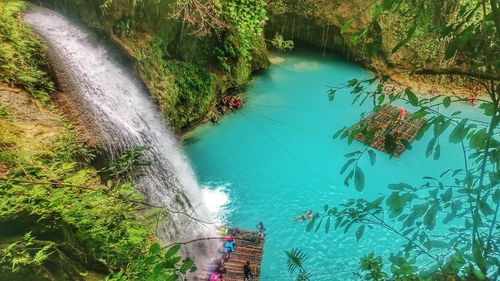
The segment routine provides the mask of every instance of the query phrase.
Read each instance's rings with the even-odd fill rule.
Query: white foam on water
[[[216,224],[223,225],[227,223],[227,216],[230,211],[228,207],[230,202],[230,198],[228,192],[229,183],[224,184],[213,187],[213,184],[204,185],[202,188],[202,195],[205,206],[209,213],[209,217],[216,219]]]

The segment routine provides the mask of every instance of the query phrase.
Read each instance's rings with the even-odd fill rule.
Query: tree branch
[[[29,180],[13,179],[9,179],[4,177],[0,177],[0,181],[11,181],[21,183],[35,184],[46,185],[54,185],[70,187],[80,189],[92,191],[98,191],[106,195],[114,198],[120,200],[136,204],[138,204],[153,208],[157,208],[166,210],[168,212],[173,214],[177,214],[185,216],[193,220],[203,224],[215,224],[215,222],[207,222],[197,218],[183,211],[174,210],[169,208],[165,206],[156,205],[141,201],[122,197],[111,194],[107,191],[94,188],[95,187],[82,186],[71,184],[64,183],[56,181],[39,181]]]
[[[425,75],[454,75],[465,76],[482,79],[485,80],[489,80],[500,81],[500,76],[496,75],[492,73],[482,73],[474,72],[470,70],[468,71],[461,68],[455,67],[451,67],[453,68],[431,69],[423,68],[414,70],[413,72],[414,74]]]

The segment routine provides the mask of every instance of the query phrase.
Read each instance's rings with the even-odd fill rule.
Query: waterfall
[[[98,43],[88,31],[57,13],[43,8],[32,7],[24,18],[46,42],[49,47],[49,58],[66,97],[71,101],[73,109],[86,118],[93,133],[104,141],[106,153],[112,157],[138,146],[149,146],[143,157],[152,164],[141,171],[135,182],[136,187],[151,204],[167,206],[171,209],[180,210],[205,221],[212,221],[201,196],[201,191],[193,172],[175,137],[170,131],[157,107],[153,102],[142,85],[129,70],[120,63],[109,49]],[[216,233],[214,226],[201,224],[182,214],[171,213],[157,231],[157,236],[165,243],[173,241],[188,241],[196,238],[212,236]],[[184,247],[184,253],[195,259],[200,268],[200,262],[206,261],[211,251],[207,245],[200,243]]]

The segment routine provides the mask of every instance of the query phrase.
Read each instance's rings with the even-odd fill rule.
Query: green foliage
[[[229,36],[227,37],[226,37],[222,46],[213,48],[214,55],[217,59],[222,69],[227,73],[231,73],[232,69],[232,65],[236,63],[238,59],[238,54],[235,45],[236,44],[232,42],[234,38],[230,36]]]
[[[479,108],[491,120],[487,122],[467,119],[458,112],[441,111],[458,102],[468,102],[467,98],[448,96],[419,97],[410,87],[386,93],[383,88],[389,77],[377,77],[361,81],[356,79],[350,80],[345,86],[328,89],[328,97],[331,101],[339,91],[350,90],[356,104],[372,103],[375,112],[385,104],[402,101],[418,109],[409,118],[417,119],[426,117],[428,121],[417,134],[418,141],[426,134],[432,135],[424,155],[438,161],[441,155],[441,142],[446,141],[461,145],[464,157],[463,164],[452,167],[439,175],[424,176],[422,184],[412,185],[405,183],[389,184],[390,193],[372,201],[361,199],[351,199],[332,208],[326,206],[324,213],[315,217],[307,227],[308,231],[314,228],[318,231],[323,224],[325,232],[329,233],[333,220],[335,228],[347,233],[354,227],[357,240],[361,239],[366,230],[376,227],[381,227],[394,233],[406,242],[400,250],[389,257],[391,272],[386,272],[381,258],[371,254],[361,259],[359,278],[366,280],[440,280],[446,276],[462,280],[476,280],[497,279],[500,262],[498,258],[500,252],[497,246],[500,242],[498,217],[500,189],[498,125],[500,121],[498,73],[499,69],[497,64],[500,30],[500,16],[496,1],[462,1],[456,18],[450,17],[436,25],[432,18],[428,1],[403,1],[384,0],[374,5],[372,13],[375,23],[384,13],[393,12],[403,7],[414,19],[405,37],[393,47],[393,52],[397,52],[419,34],[431,34],[449,42],[445,56],[454,65],[466,64],[472,70],[465,72],[454,72],[483,80],[484,91],[488,94],[489,99],[481,99]],[[345,182],[348,186],[353,178],[356,189],[361,190],[364,177],[355,178],[361,169],[358,164],[360,158],[369,155],[371,165],[377,160],[367,148],[346,154],[347,161],[340,173],[348,172]],[[373,139],[374,132],[362,126],[356,129],[341,128],[333,137],[345,139],[350,145],[357,134],[363,134],[367,146]],[[393,140],[386,139],[385,144],[388,152]],[[368,36],[371,31],[367,29],[357,37]],[[424,263],[429,263],[425,270],[420,266]],[[438,73],[447,73],[448,69],[444,69]],[[346,23],[345,32],[350,27]]]
[[[361,258],[359,263],[360,271],[359,276],[364,280],[383,280],[387,279],[388,275],[383,271],[382,260],[381,256],[376,256],[372,251],[372,253]]]
[[[0,216],[3,221],[15,220],[20,216],[33,216],[36,221],[50,228],[63,230],[64,225],[75,231],[76,246],[98,259],[106,260],[106,263],[112,266],[118,266],[126,264],[130,257],[139,255],[150,230],[136,220],[131,212],[134,208],[134,204],[116,199],[125,196],[133,196],[138,199],[131,183],[115,187],[111,190],[98,184],[95,171],[79,168],[79,163],[61,158],[55,152],[52,156],[40,158],[31,158],[29,162],[21,163],[10,169],[7,180],[0,183]],[[80,186],[85,187],[85,191],[81,190]],[[108,193],[115,197],[110,197]]]
[[[391,184],[387,187],[392,193],[370,202],[363,199],[352,199],[338,208],[327,208],[322,216],[314,222],[318,231],[323,221],[327,221],[326,232],[330,230],[329,221],[335,219],[335,229],[342,229],[345,233],[357,224],[356,239],[360,240],[365,230],[374,227],[382,227],[388,229],[407,240],[401,251],[389,260],[393,263],[405,261],[400,267],[413,268],[404,279],[398,279],[398,273],[393,271],[389,274],[382,274],[379,269],[381,261],[371,256],[368,260],[364,259],[361,268],[365,280],[387,280],[386,275],[397,280],[420,280],[415,277],[418,272],[420,277],[425,274],[417,269],[417,261],[426,258],[432,260],[435,266],[429,274],[450,274],[463,277],[481,275],[485,277],[498,270],[498,248],[492,245],[500,242],[497,229],[498,200],[493,194],[500,194],[498,182],[500,177],[498,154],[500,143],[495,137],[498,133],[498,98],[492,95],[492,101],[483,100],[480,109],[492,119],[489,123],[471,120],[460,116],[460,112],[444,114],[439,110],[440,106],[447,109],[453,103],[466,101],[465,98],[445,96],[419,97],[409,88],[388,94],[384,93],[383,86],[371,87],[375,79],[361,80],[351,80],[345,87],[350,89],[356,100],[361,104],[368,100],[373,101],[374,110],[378,110],[384,103],[399,100],[419,108],[410,118],[428,118],[428,122],[419,133],[418,140],[426,133],[432,135],[425,152],[426,156],[438,160],[441,154],[440,141],[462,143],[465,157],[463,166],[445,171],[437,177],[424,175],[422,185],[415,186],[405,183]],[[362,178],[356,181],[355,176],[361,168],[357,164],[360,158],[368,154],[372,165],[377,159],[368,147],[346,154],[347,162],[341,170],[341,175],[350,169],[345,182],[347,186],[353,177],[356,188],[360,190]],[[362,129],[352,129],[342,128],[333,136],[337,138],[346,138],[350,144],[355,135],[361,133],[368,139],[364,145],[371,143],[373,133]],[[333,96],[342,88],[333,88],[328,92],[329,97]],[[437,224],[449,225],[448,229],[435,230]],[[447,237],[443,241],[436,237]]]
[[[178,61],[169,61],[167,65],[167,73],[174,76],[174,81],[179,93],[175,102],[175,115],[180,124],[175,123],[175,127],[189,124],[202,116],[208,112],[211,103],[215,97],[214,85],[215,81],[215,77],[206,71],[203,67],[190,63]]]
[[[231,31],[237,38],[238,45],[237,47],[240,57],[244,60],[250,61],[252,59],[251,55],[254,44],[259,43],[262,37],[264,24],[267,20],[266,1],[262,0],[224,0],[223,10],[228,22],[230,23]]]
[[[22,23],[21,13],[25,7],[25,2],[17,0],[0,1],[0,82],[18,86],[24,89],[34,97],[42,101],[47,101],[49,98],[48,94],[54,90],[54,85],[50,80],[44,70],[45,66],[45,59],[42,44],[34,34],[26,27]]]
[[[294,42],[291,40],[285,40],[281,34],[275,34],[271,41],[271,43],[272,47],[278,50],[287,51],[292,50],[294,47]]]
[[[394,264],[404,258],[404,268],[416,268],[417,260],[425,256],[433,261],[435,267],[431,273],[450,274],[461,276],[486,276],[498,270],[498,248],[492,245],[499,243],[497,216],[498,210],[498,202],[493,195],[498,194],[499,170],[498,151],[500,147],[498,140],[494,137],[498,132],[498,99],[493,95],[493,101],[484,101],[480,108],[484,110],[485,115],[491,117],[490,123],[469,120],[460,116],[460,112],[445,114],[439,111],[439,106],[448,107],[453,103],[467,100],[463,98],[435,96],[430,98],[417,97],[411,89],[405,89],[386,95],[379,86],[372,90],[373,79],[363,81],[351,80],[346,86],[361,104],[367,100],[372,100],[376,111],[386,102],[401,100],[419,108],[410,118],[428,118],[428,124],[421,129],[419,139],[426,133],[432,134],[425,155],[438,160],[440,156],[440,140],[443,138],[453,143],[462,143],[464,148],[464,166],[444,171],[439,177],[425,176],[423,185],[415,186],[404,183],[392,184],[387,187],[393,192],[372,202],[361,199],[352,199],[338,208],[328,208],[320,219],[315,220],[317,231],[323,221],[335,220],[335,228],[348,232],[351,227],[357,225],[356,238],[361,239],[365,229],[377,226],[389,229],[407,241],[402,250],[389,260]],[[346,185],[359,172],[360,168],[357,163],[370,149],[366,148],[345,155],[349,159],[341,170],[341,174],[352,168],[346,179]],[[360,270],[369,272],[363,275],[368,280],[387,280],[381,276],[373,257],[364,261]],[[347,138],[350,144],[355,134],[362,133],[370,140],[370,132],[343,128],[336,133],[334,137]],[[398,279],[398,273],[393,271],[390,276],[398,280],[417,280],[415,274],[425,273],[409,269],[407,279]],[[441,229],[435,234],[437,223],[450,224],[449,229]],[[372,166],[376,160],[372,153],[368,153]],[[340,89],[330,89],[329,96],[334,95]],[[358,191],[363,180],[354,181]],[[435,237],[447,237],[443,241]],[[457,263],[458,255],[463,262]],[[329,222],[324,230],[329,231]],[[451,126],[449,136],[445,134]],[[381,206],[385,200],[386,207]]]
[[[131,36],[133,35],[134,31],[133,22],[131,18],[126,17],[119,19],[114,28],[114,32],[118,34],[123,34],[130,37]]]
[[[8,245],[4,249],[0,249],[0,268],[9,268],[10,271],[14,273],[19,272],[23,267],[36,266],[41,266],[51,253],[49,251],[53,247],[53,243],[48,243],[42,247],[37,247],[35,237],[32,237],[31,233],[26,233],[20,241],[17,241]]]
[[[84,164],[89,164],[95,157],[95,153],[84,145],[81,141],[78,140],[78,136],[75,132],[75,129],[71,125],[67,125],[63,132],[59,134],[51,149],[55,153],[54,158],[59,161],[66,162],[72,162],[72,161]]]
[[[209,111],[211,103],[215,100],[215,76],[200,65],[183,61],[176,60],[171,57],[167,50],[166,45],[162,38],[158,37],[154,37],[150,42],[150,46],[141,50],[136,50],[138,57],[138,62],[145,75],[153,94],[159,103],[164,115],[170,122],[171,127],[177,132],[186,128],[189,124],[202,118]]]
[[[145,249],[157,249],[160,245],[150,246],[154,242],[149,221],[144,217],[139,217],[136,213],[142,199],[128,180],[120,183],[109,182],[107,186],[102,185],[96,171],[88,166],[87,162],[93,157],[92,153],[80,143],[71,127],[67,127],[50,149],[42,153],[30,151],[25,146],[11,152],[12,161],[3,164],[8,164],[9,169],[5,178],[0,179],[0,229],[12,243],[7,245],[0,243],[0,278],[11,280],[34,274],[60,280],[60,270],[71,272],[76,271],[71,279],[86,271],[104,267],[108,270],[100,273],[106,275],[112,271],[111,280],[174,280],[181,279],[187,271],[195,269],[191,260],[176,256],[177,251],[165,255],[165,249],[155,250],[155,257]],[[126,170],[136,163],[142,163],[138,158],[139,151],[132,151],[124,154],[112,167],[117,167],[118,171]],[[17,237],[27,231],[31,232],[20,241]],[[50,264],[59,264],[55,268]]]
[[[385,0],[373,5],[371,14],[372,18],[371,23],[363,30],[354,35],[356,40],[363,38],[377,36],[372,27],[381,21],[390,26],[391,29],[400,30],[404,36],[392,49],[393,54],[403,47],[410,47],[419,52],[428,52],[428,59],[443,59],[448,60],[448,65],[443,68],[453,66],[468,66],[467,71],[462,71],[458,73],[477,77],[491,72],[490,66],[500,67],[498,56],[500,52],[500,45],[498,41],[500,34],[500,14],[497,1],[454,1],[442,0],[431,3],[425,0],[412,1],[400,0],[402,1]],[[433,40],[420,40],[423,38],[433,38]],[[413,65],[418,68],[423,65]],[[492,76],[498,78],[498,73]],[[440,71],[446,73],[451,71]],[[426,62],[417,62],[421,64]]]
[[[142,280],[158,280],[165,281],[186,280],[182,277],[187,273],[196,271],[196,267],[190,258],[183,259],[177,255],[180,248],[180,244],[175,244],[166,250],[161,248],[161,247],[158,243],[154,243],[150,247],[146,255],[141,259],[132,262],[130,272],[121,271],[108,277],[106,280],[111,281]]]
[[[288,271],[290,275],[294,275],[296,271],[297,272],[298,272],[296,277],[295,280],[298,281],[306,281],[311,280],[311,278],[312,274],[306,270],[306,269],[303,264],[306,262],[309,257],[308,255],[301,250],[297,249],[294,249],[290,251],[285,251],[286,254],[288,258],[287,261],[288,267]]]
[[[130,150],[124,152],[105,167],[100,170],[100,174],[106,177],[120,180],[133,181],[134,169],[138,167],[150,165],[150,162],[145,160],[141,159],[145,151],[147,151],[149,148],[145,146],[138,146],[140,147],[135,147]]]

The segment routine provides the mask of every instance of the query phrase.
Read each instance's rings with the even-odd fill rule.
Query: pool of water
[[[413,149],[404,153],[402,157],[390,159],[387,155],[377,152],[377,164],[371,168],[368,159],[362,159],[360,165],[365,170],[366,182],[364,192],[356,192],[353,187],[345,187],[339,171],[345,162],[343,155],[363,147],[355,142],[350,146],[343,140],[333,139],[332,135],[339,129],[357,123],[362,112],[369,110],[369,106],[351,106],[352,96],[348,93],[338,94],[333,103],[328,101],[326,93],[327,86],[340,85],[353,78],[361,79],[370,77],[371,73],[358,65],[336,56],[326,56],[310,51],[301,51],[281,56],[282,62],[271,67],[254,79],[245,96],[246,102],[243,109],[222,119],[218,125],[209,124],[202,126],[190,134],[185,149],[201,183],[216,192],[209,197],[214,211],[222,204],[221,220],[225,223],[247,229],[254,229],[257,222],[262,221],[267,228],[267,232],[262,271],[262,280],[291,280],[287,272],[285,251],[301,247],[310,257],[305,266],[314,274],[312,280],[347,280],[354,279],[352,272],[357,270],[359,257],[372,251],[384,256],[399,249],[401,242],[400,238],[381,229],[367,229],[361,241],[357,243],[354,236],[355,227],[348,234],[338,231],[307,233],[305,223],[294,222],[293,218],[309,209],[319,213],[325,204],[334,205],[355,197],[373,199],[388,193],[387,184],[402,182],[420,184],[423,176],[437,176],[449,168],[460,168],[463,160],[460,147],[443,141],[440,162],[425,158],[424,154],[429,136],[413,144]],[[469,105],[459,105],[460,109],[468,114],[477,115]]]

